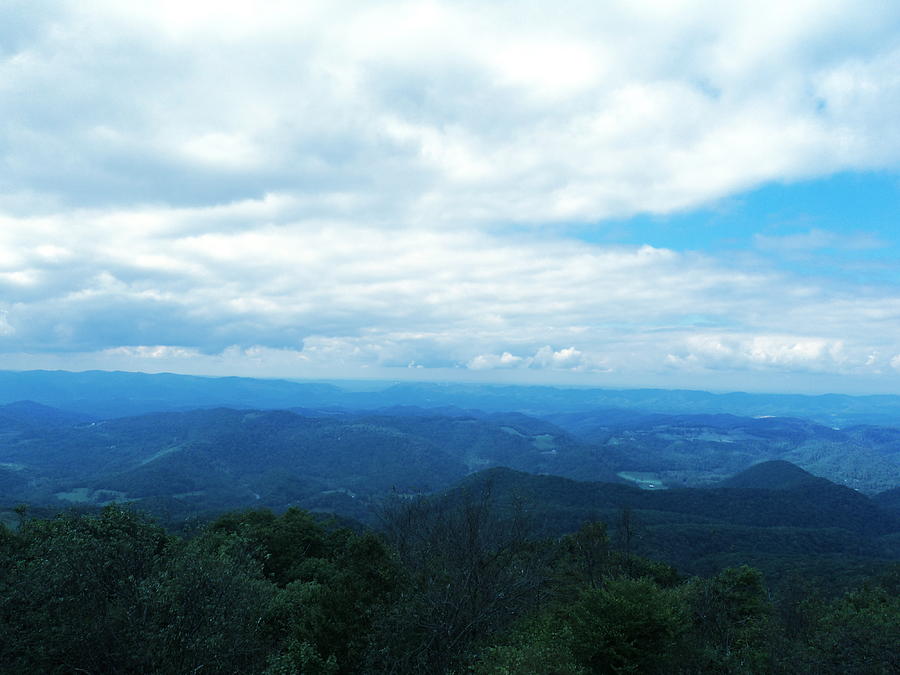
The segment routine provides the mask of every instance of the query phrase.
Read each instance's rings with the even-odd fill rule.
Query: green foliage
[[[158,556],[165,550],[167,539],[161,530],[126,512],[111,507],[95,518],[62,517],[51,521],[31,519],[23,523],[19,535],[21,550],[8,578],[8,590],[0,601],[0,621],[5,635],[4,661],[38,665],[48,672],[68,661],[96,668],[104,657],[127,662],[131,660],[130,650],[122,649],[118,634],[129,625],[129,613],[139,605],[140,593],[138,585],[154,573]]]
[[[606,581],[602,588],[586,588],[568,613],[573,635],[573,650],[579,662],[592,672],[601,673],[655,672],[660,673],[670,672],[678,654],[685,627],[687,613],[681,595],[675,590],[663,589],[650,579],[644,578],[637,579],[619,578]]]
[[[827,607],[817,618],[816,625],[809,638],[807,656],[807,666],[813,671],[864,674],[886,674],[900,672],[900,595],[895,588],[878,585],[847,594]]]
[[[623,485],[576,482],[556,476],[535,476],[498,468],[469,477],[465,488],[472,490],[491,482],[498,502],[522,495],[529,500],[529,511],[544,535],[554,536],[577,531],[585,522],[602,519],[610,523],[611,550],[624,552],[626,547],[639,556],[667,562],[687,574],[712,575],[726,567],[748,563],[764,570],[768,579],[778,579],[782,570],[804,569],[816,575],[818,569],[848,585],[898,557],[897,522],[860,493],[819,480],[801,489],[689,489],[650,491]],[[631,534],[626,538],[622,515],[628,512]]]
[[[353,672],[359,665],[367,648],[371,624],[398,590],[400,575],[394,556],[381,539],[372,533],[356,534],[346,529],[329,530],[306,512],[291,507],[279,517],[267,510],[225,514],[210,526],[210,532],[245,538],[265,573],[266,577],[279,587],[264,624],[265,633],[274,641],[286,638],[279,653],[270,664],[270,669],[296,668],[298,672]]]
[[[578,663],[572,650],[574,638],[570,627],[565,621],[561,621],[548,611],[525,620],[496,644],[485,648],[478,654],[471,666],[471,670],[478,675],[516,675],[520,673],[545,673],[549,675],[581,675],[587,671]]]
[[[206,672],[231,673],[256,666],[264,648],[256,631],[271,595],[254,561],[243,552],[243,542],[232,538],[202,538],[186,543],[170,538],[160,528],[134,513],[110,506],[97,516],[62,516],[53,520],[27,520],[19,534],[20,548],[7,580],[7,587],[0,603],[0,629],[6,638],[0,650],[0,663],[10,664],[12,672],[66,672],[79,668],[91,672],[188,672],[201,666]]]
[[[536,538],[523,503],[501,502],[490,490],[458,494],[456,500],[397,500],[385,514],[385,536],[332,527],[295,508],[279,515],[266,511],[227,514],[187,539],[169,534],[141,515],[113,505],[94,515],[68,513],[52,519],[26,517],[17,533],[0,527],[0,673],[263,673],[267,675],[338,675],[370,672],[582,675],[586,673],[895,673],[900,669],[900,567],[849,592],[822,593],[812,573],[795,572],[797,581],[771,593],[758,570],[746,566],[730,567],[709,578],[682,579],[668,565],[613,550],[603,523],[590,521],[574,534],[557,540]]]
[[[377,641],[382,646],[372,654],[372,670],[395,672],[444,672],[464,662],[477,642],[504,629],[543,599],[549,579],[552,547],[529,536],[528,522],[521,510],[505,513],[492,497],[490,486],[479,491],[459,493],[457,503],[433,500],[395,500],[385,510],[383,517],[389,541],[398,552],[406,577],[403,591],[398,600],[379,624]]]
[[[143,586],[146,595],[144,603],[151,621],[145,640],[146,659],[159,672],[191,672],[198,668],[210,672],[234,672],[239,668],[258,668],[266,648],[260,628],[276,590],[262,578],[259,566],[249,553],[245,540],[210,533],[174,547],[163,569]]]
[[[341,637],[348,637],[347,626],[336,627],[332,622],[329,611],[330,599],[330,589],[317,581],[293,581],[279,592],[268,619],[268,630],[275,636],[284,635],[288,637],[282,645],[278,654],[271,658],[268,672],[327,673],[338,672],[338,656],[333,652],[341,647],[334,639],[334,634],[339,632]],[[342,653],[344,665],[347,664],[346,654]]]
[[[773,609],[768,599],[762,576],[758,570],[745,566],[726,569],[711,579],[694,578],[686,587],[691,613],[693,649],[697,662],[696,667],[702,672],[745,673],[765,673],[771,671],[773,638]]]
[[[311,561],[328,557],[330,552],[325,529],[308,513],[292,507],[279,517],[268,510],[259,510],[225,514],[210,525],[212,532],[222,532],[245,537],[258,553],[266,576],[281,586],[298,579],[312,578],[315,574],[315,569],[309,569]]]
[[[281,652],[271,656],[264,675],[335,675],[341,672],[336,658],[333,654],[324,660],[314,645],[306,641],[301,641],[291,638]]]
[[[565,549],[571,558],[573,567],[590,587],[594,588],[598,586],[603,576],[609,572],[612,556],[606,525],[600,521],[588,521],[575,533],[564,538]]]

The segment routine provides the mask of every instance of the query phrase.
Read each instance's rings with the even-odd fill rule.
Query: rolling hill
[[[178,511],[209,510],[255,505],[279,508],[294,505],[360,516],[369,500],[392,491],[409,494],[428,493],[448,487],[471,472],[494,466],[509,466],[526,471],[571,474],[592,479],[617,480],[614,471],[601,460],[589,461],[594,450],[548,423],[518,415],[457,416],[360,414],[220,409],[160,413],[74,424],[37,426],[0,419],[0,495],[6,503],[22,501],[44,504],[62,502],[98,504],[132,500]]]
[[[537,528],[552,537],[577,530],[587,520],[601,520],[611,525],[612,540],[622,545],[626,521],[631,551],[673,564],[683,572],[705,574],[729,565],[748,563],[763,569],[772,578],[785,578],[804,569],[841,569],[841,575],[853,570],[872,570],[900,557],[900,519],[860,493],[779,462],[757,467],[730,479],[731,484],[742,486],[774,482],[771,487],[728,487],[651,491],[626,485],[576,481],[556,476],[536,476],[505,469],[491,469],[472,476],[442,497],[454,503],[487,490],[503,508],[524,508]]]

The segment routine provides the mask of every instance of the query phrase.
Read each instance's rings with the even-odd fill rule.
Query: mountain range
[[[573,412],[589,412],[601,409],[673,414],[728,414],[747,417],[769,416],[796,417],[839,428],[854,425],[900,426],[900,395],[853,396],[838,394],[815,395],[770,394],[735,392],[717,393],[689,390],[639,389],[629,390],[446,383],[337,382],[331,383],[233,377],[204,377],[162,373],[157,374],[98,371],[0,371],[0,404],[28,400],[103,419],[152,412],[210,407],[256,408],[333,407],[355,410],[400,406],[431,408],[452,407],[498,412],[516,411],[534,415]]]
[[[298,507],[374,524],[384,499],[460,500],[462,495],[488,491],[507,508],[525,508],[543,533],[554,537],[577,529],[587,520],[604,520],[618,539],[628,539],[636,552],[671,562],[687,572],[706,573],[743,560],[777,576],[810,565],[868,570],[900,555],[900,427],[856,423],[840,428],[799,416],[739,415],[710,409],[725,402],[757,400],[756,414],[795,399],[743,396],[721,398],[700,392],[616,392],[447,385],[394,385],[381,390],[347,391],[335,385],[125,373],[31,373],[0,373],[0,400],[27,393],[37,400],[17,399],[0,404],[0,509],[26,503],[36,509],[94,509],[110,503],[129,503],[175,524],[236,509]],[[700,408],[687,413],[644,410],[632,405],[639,401],[676,407],[691,400]],[[851,397],[814,401],[849,411],[860,402]],[[888,398],[858,413],[878,417],[891,407]],[[0,513],[4,522],[15,524],[17,516],[10,510]],[[812,399],[799,397],[800,403],[813,408]],[[589,403],[615,401],[620,407]]]

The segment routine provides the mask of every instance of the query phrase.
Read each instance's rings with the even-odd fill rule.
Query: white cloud
[[[545,345],[529,356],[516,356],[507,351],[500,354],[480,354],[468,361],[466,367],[472,370],[488,370],[514,368],[547,370],[564,370],[584,372],[601,372],[607,370],[603,365],[603,360],[591,357],[578,349],[571,347],[555,350],[550,345]]]
[[[419,366],[508,375],[735,370],[878,373],[897,365],[884,355],[900,353],[900,297],[895,288],[836,284],[657,247],[609,247],[568,240],[560,226],[582,222],[603,229],[603,218],[688,209],[760,184],[900,164],[898,8],[887,3],[762,2],[746,5],[708,1],[573,3],[386,2],[134,3],[91,1],[15,3],[0,8],[0,148],[0,354],[79,354],[85,364],[264,369],[276,374]],[[878,241],[810,229],[807,233],[756,238],[760,250],[784,252],[878,246]]]
[[[78,212],[34,219],[7,218],[0,239],[17,254],[0,263],[5,330],[0,343],[2,351],[95,352],[147,361],[150,356],[219,355],[229,348],[262,350],[252,357],[270,362],[276,353],[295,354],[286,363],[322,368],[421,366],[475,370],[537,370],[591,373],[709,368],[806,370],[820,372],[878,371],[888,365],[882,356],[900,351],[900,295],[890,288],[845,288],[719,262],[709,257],[650,247],[604,247],[559,237],[501,236],[471,230],[445,231],[409,227],[390,230],[347,223],[310,221],[232,228],[233,211],[158,207],[151,212]],[[143,236],[124,226],[134,214],[137,222],[152,223]],[[95,221],[94,237],[83,237],[77,223]],[[241,201],[233,207],[239,213],[254,213],[258,208]],[[46,241],[56,242],[49,256]]]
[[[149,345],[139,345],[135,346],[121,346],[104,350],[101,353],[106,356],[115,357],[125,357],[130,360],[133,359],[193,359],[202,355],[195,349],[191,349],[165,345],[147,346]]]
[[[871,369],[878,365],[878,360],[871,351],[858,347],[848,350],[844,340],[792,335],[744,335],[699,334],[688,337],[684,342],[682,355],[670,355],[669,363],[677,367],[700,368],[756,369],[776,371],[807,371],[838,372]]]
[[[565,348],[555,351],[549,346],[545,346],[536,352],[531,364],[532,367],[577,370],[584,370],[590,368],[590,361],[583,352],[573,347]]]
[[[16,330],[11,326],[7,320],[7,311],[3,310],[4,311],[0,311],[0,336],[12,335]]]
[[[517,367],[522,364],[527,362],[523,357],[515,356],[508,352],[504,352],[500,355],[492,354],[480,354],[470,360],[467,364],[467,368],[474,370],[488,370],[492,369]]]
[[[569,222],[689,208],[771,180],[790,180],[845,170],[898,166],[900,137],[893,112],[900,101],[900,52],[893,37],[900,26],[900,10],[887,3],[754,3],[753,7],[706,1],[677,3],[496,3],[391,2],[372,5],[351,2],[242,4],[156,3],[138,5],[96,1],[16,5],[8,13],[29,23],[28,39],[0,58],[0,102],[6,123],[3,141],[8,170],[0,178],[6,202],[74,206],[157,204],[213,205],[279,195],[298,204],[314,202],[321,216],[352,217],[356,222],[427,225]]]

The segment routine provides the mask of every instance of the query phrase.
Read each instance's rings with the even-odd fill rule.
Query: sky
[[[322,379],[405,379],[788,392],[900,393],[900,4],[887,0],[527,2],[307,2],[7,0],[0,4],[0,369],[96,369]]]

